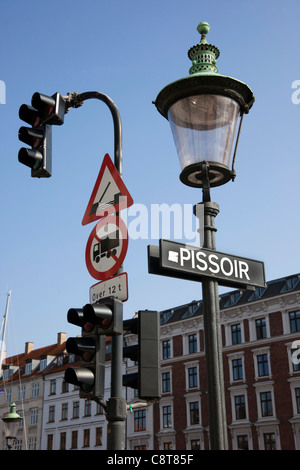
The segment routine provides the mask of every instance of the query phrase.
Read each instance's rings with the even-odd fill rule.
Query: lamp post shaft
[[[207,378],[209,421],[210,444],[212,450],[228,450],[227,428],[226,419],[224,382],[222,352],[222,345],[220,319],[219,299],[218,292],[218,282],[211,279],[202,280],[204,328]],[[219,211],[218,204],[206,200],[203,204],[204,206],[204,248],[216,250],[215,235],[216,230],[214,220]]]

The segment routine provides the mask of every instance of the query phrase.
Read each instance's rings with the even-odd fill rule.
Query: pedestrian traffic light
[[[79,357],[80,367],[69,367],[65,372],[65,381],[79,387],[81,398],[89,398],[97,401],[104,396],[105,376],[106,337],[99,334],[97,323],[87,322],[84,317],[83,309],[70,308],[68,312],[68,322],[82,327],[82,336],[69,338],[66,343],[66,348],[67,352]]]
[[[24,104],[19,108],[19,115],[20,119],[31,125],[31,128],[23,127],[19,129],[18,139],[32,147],[31,149],[23,147],[19,150],[18,160],[25,165],[31,168],[31,177],[50,177],[52,169],[52,125],[60,125],[64,123],[65,105],[64,99],[58,92],[52,96],[48,96],[38,93],[34,93],[31,102],[31,106]]]
[[[118,334],[122,334],[123,328],[123,303],[119,300],[113,297],[108,297],[103,299],[97,303],[91,304],[86,304],[83,308],[83,316],[85,321],[88,322],[94,323],[98,325],[98,334],[109,336]]]
[[[146,311],[139,311],[135,317],[123,322],[124,338],[126,338],[126,332],[137,335],[138,344],[123,347],[123,357],[127,357],[134,361],[138,361],[138,373],[123,375],[123,385],[129,387],[137,389],[139,398],[146,399],[158,399],[161,395],[160,351],[160,317],[158,312],[145,310]]]

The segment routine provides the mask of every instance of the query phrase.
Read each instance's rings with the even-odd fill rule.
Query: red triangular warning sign
[[[120,175],[110,157],[107,153],[104,158],[92,193],[82,221],[82,225],[85,225],[95,221],[103,217],[117,212],[131,206],[133,204],[133,200]]]

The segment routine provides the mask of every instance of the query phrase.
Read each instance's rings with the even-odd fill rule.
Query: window
[[[296,409],[298,414],[300,414],[300,388],[295,388],[295,392],[296,404]]]
[[[18,400],[21,401],[25,399],[26,386],[24,385],[18,387]]]
[[[160,323],[161,325],[166,323],[170,318],[173,314],[174,312],[173,310],[169,311],[171,310],[161,313],[160,318]]]
[[[170,372],[164,372],[166,373],[162,373],[162,391],[163,393],[170,392],[171,390],[170,376]]]
[[[57,364],[58,366],[62,366],[63,365],[63,361],[64,357],[63,355],[59,355],[58,357],[57,355]]]
[[[167,340],[163,341],[162,345],[163,359],[166,359],[171,357],[171,347],[170,340]]]
[[[66,450],[66,432],[61,432],[60,435],[60,450]]]
[[[33,398],[39,397],[39,384],[37,381],[36,383],[32,383],[32,387],[31,396]]]
[[[290,348],[291,361],[293,373],[294,372],[300,371],[300,361],[298,360],[299,358],[299,350],[298,348],[294,349]]]
[[[144,408],[143,410],[139,410],[134,412],[134,431],[136,432],[141,431],[145,431],[146,429],[146,411]]]
[[[103,405],[99,403],[97,403],[96,408],[96,414],[99,415],[103,415],[105,412]]]
[[[241,343],[241,326],[239,323],[231,326],[231,331],[232,345]]]
[[[242,360],[243,359],[240,358],[232,360],[232,365],[233,379],[234,381],[243,379],[243,367]]]
[[[253,301],[257,300],[261,298],[266,289],[267,288],[260,287],[256,287],[254,292],[251,295],[248,300],[249,301]]]
[[[293,276],[292,278],[286,279],[285,284],[281,291],[282,292],[287,292],[293,290],[296,286],[299,280],[299,277],[297,276]]]
[[[51,381],[50,379],[50,395],[56,394],[56,379],[52,379]]]
[[[172,442],[164,442],[163,445],[163,450],[172,450]]]
[[[190,367],[192,368],[188,368],[188,388],[198,387],[198,382],[197,367]]]
[[[276,450],[276,446],[275,435],[274,433],[264,433],[263,438],[264,436],[264,449],[267,450]]]
[[[47,364],[47,358],[41,358],[40,363],[40,371],[44,370]]]
[[[246,412],[245,395],[238,395],[234,397],[235,410],[235,414],[236,420],[245,419],[246,417]]]
[[[197,402],[191,402],[190,404],[189,402],[190,420],[190,424],[192,425],[199,424],[199,403]]]
[[[76,431],[72,431],[71,438],[71,449],[77,449],[78,443],[78,431],[74,430]]]
[[[256,339],[262,339],[267,337],[266,328],[266,319],[264,318],[260,318],[255,321],[256,331]]]
[[[38,409],[36,408],[37,409],[32,409],[30,412],[30,425],[37,425],[38,423]]]
[[[8,389],[6,389],[6,400],[8,404],[12,402],[12,389],[10,388]]]
[[[298,332],[300,331],[300,309],[299,311],[292,312],[291,311],[289,315],[290,321],[290,329],[291,333]]]
[[[34,437],[30,437],[28,443],[28,450],[36,450],[36,448],[37,440],[35,436]]]
[[[85,399],[84,412],[84,416],[91,416],[91,400],[87,399],[86,401]]]
[[[90,429],[84,429],[83,443],[83,447],[89,447],[90,445]]]
[[[260,377],[269,375],[268,354],[261,354],[257,356],[258,375]]]
[[[62,393],[65,393],[69,391],[69,383],[68,383],[63,380],[62,385]]]
[[[272,392],[261,392],[260,395],[261,411],[262,417],[271,416],[273,416],[272,400],[271,393]]]
[[[47,437],[47,450],[53,450],[53,434],[49,434]]]
[[[49,406],[49,411],[48,422],[51,423],[49,422],[54,422],[55,420],[55,407],[56,406],[53,405]]]
[[[79,418],[79,401],[75,401],[77,402],[73,402],[73,416],[72,414],[73,419],[75,418]]]
[[[238,435],[237,438],[237,442],[238,450],[249,450],[248,440],[248,436],[246,435]]]
[[[171,413],[171,407],[170,405],[168,406],[163,406],[163,410],[162,408],[163,414],[163,428],[169,428],[172,426]]]
[[[62,406],[61,420],[67,420],[68,418],[68,403],[63,403]]]
[[[189,354],[191,354],[197,352],[197,335],[195,334],[191,335],[190,334],[188,338],[189,350]]]
[[[97,427],[96,430],[96,444],[94,445],[98,446],[101,446],[102,444],[102,427]]]
[[[200,450],[200,440],[196,439],[198,440],[193,439],[195,440],[191,440],[191,450]]]
[[[74,363],[75,361],[75,354],[71,353],[70,353],[68,357],[68,363]]]
[[[31,360],[27,362],[26,361],[25,368],[25,375],[30,375],[32,371],[32,362]]]
[[[242,294],[242,291],[238,291],[230,294],[229,297],[224,306],[226,308],[230,307],[236,304],[237,302],[240,298]]]

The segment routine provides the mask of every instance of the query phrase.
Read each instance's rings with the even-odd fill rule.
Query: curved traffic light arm
[[[122,175],[122,128],[120,115],[117,107],[113,101],[110,97],[100,92],[96,91],[86,91],[88,92],[79,93],[75,92],[66,94],[68,95],[64,98],[66,102],[66,113],[72,107],[76,108],[81,106],[85,100],[90,99],[96,99],[100,100],[106,104],[110,110],[112,115],[114,126],[114,163],[121,177]]]

